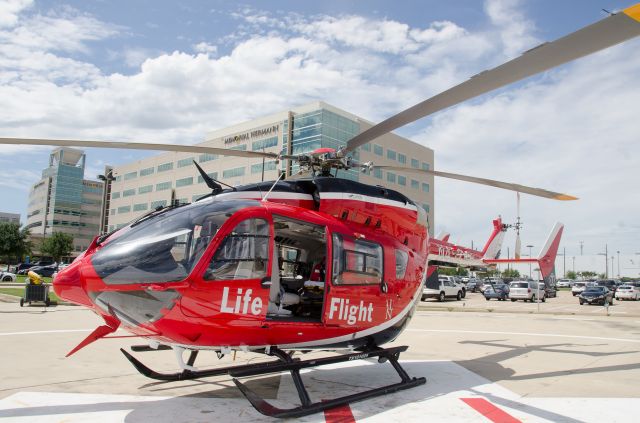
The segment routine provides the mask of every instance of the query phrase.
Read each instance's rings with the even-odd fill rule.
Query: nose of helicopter
[[[53,280],[53,287],[57,296],[67,301],[91,307],[92,303],[86,293],[82,285],[80,270],[80,263],[76,261],[66,268],[60,271]]]

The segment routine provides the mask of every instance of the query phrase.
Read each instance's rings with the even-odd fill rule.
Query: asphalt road
[[[393,418],[379,410],[407,413],[415,411],[415,404],[434,404],[439,401],[455,415],[454,421],[476,421],[459,398],[447,399],[453,395],[479,395],[505,407],[515,415],[530,416],[529,421],[583,421],[569,416],[578,409],[562,409],[576,399],[594,398],[616,406],[615,414],[605,413],[608,421],[630,421],[640,403],[640,317],[594,315],[587,316],[519,313],[419,311],[395,344],[409,346],[409,350],[401,356],[412,376],[427,376],[426,390],[392,396],[380,403],[370,399],[352,412],[359,419]],[[63,356],[100,323],[93,314],[79,307],[60,306],[47,309],[39,306],[20,308],[16,303],[0,303],[0,418],[18,421],[32,421],[34,415],[48,421],[60,421],[65,413],[78,418],[83,412],[114,411],[103,405],[112,401],[113,395],[135,395],[136,400],[112,416],[114,421],[146,421],[164,408],[153,408],[152,415],[142,413],[140,404],[153,398],[191,400],[180,415],[180,403],[167,403],[166,414],[156,418],[160,421],[199,421],[205,411],[198,401],[225,401],[217,412],[243,411],[235,417],[241,421],[259,418],[227,376],[171,383],[161,383],[147,379],[135,371],[119,352],[120,347],[141,343],[132,337],[97,341],[68,359]],[[348,379],[349,369],[337,371],[319,369],[311,373],[309,384],[322,385],[329,379],[340,388],[352,386],[354,378],[363,378],[362,384],[380,385],[375,371],[358,371]],[[246,383],[266,398],[281,398],[288,385],[278,376],[268,376]],[[171,350],[138,354],[143,361],[158,370],[175,371],[176,365]],[[238,353],[218,361],[213,354],[203,354],[198,366],[240,364],[263,359],[256,354]],[[442,407],[426,406],[419,415],[438,421]],[[56,405],[69,401],[80,401],[83,395],[93,395],[86,401],[98,408]],[[362,369],[355,363],[347,363],[351,369]],[[42,407],[45,398],[54,405]],[[144,418],[134,419],[136,409]],[[598,407],[593,421],[604,421],[597,415]],[[483,391],[485,385],[494,391]]]

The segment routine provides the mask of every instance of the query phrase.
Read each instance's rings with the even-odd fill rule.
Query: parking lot
[[[483,311],[511,313],[542,313],[576,315],[587,315],[636,316],[640,316],[640,301],[616,301],[608,308],[597,305],[580,305],[577,297],[572,296],[571,291],[557,291],[557,297],[548,299],[544,302],[535,303],[520,301],[513,302],[509,300],[505,301],[500,301],[493,299],[488,302],[480,292],[473,293],[469,292],[463,300],[457,301],[453,299],[446,299],[443,303],[435,299],[429,299],[421,302],[419,308],[423,310],[473,311]]]

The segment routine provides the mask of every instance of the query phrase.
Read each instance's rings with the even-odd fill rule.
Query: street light
[[[101,216],[100,233],[106,233],[107,231],[106,225],[108,216],[107,199],[109,192],[110,185],[111,181],[116,179],[113,175],[113,169],[108,169],[105,175],[97,175],[98,179],[104,182],[103,187],[103,191]]]
[[[532,256],[532,252],[531,249],[535,246],[531,245],[528,245],[525,247],[529,248],[529,258],[530,260]],[[532,271],[531,262],[529,262],[529,278],[532,279]]]
[[[598,253],[598,255],[604,255],[605,257],[605,278],[608,278],[608,246],[609,245],[605,244],[605,252],[603,253]]]
[[[618,249],[617,254],[617,277],[620,278],[620,252]]]

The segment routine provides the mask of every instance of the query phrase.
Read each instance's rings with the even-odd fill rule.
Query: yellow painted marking
[[[639,22],[640,22],[640,3],[638,3],[623,10],[623,14],[624,13],[633,19]]]

